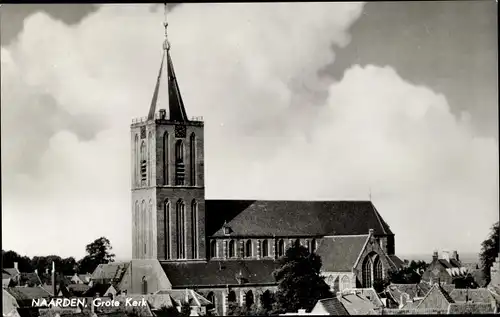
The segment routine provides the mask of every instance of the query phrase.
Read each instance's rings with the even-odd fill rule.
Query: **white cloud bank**
[[[180,6],[169,15],[172,52],[188,115],[204,115],[206,123],[206,194],[210,198],[313,199],[368,199],[369,187],[376,206],[396,234],[397,253],[431,253],[434,248],[455,248],[463,252],[477,251],[489,228],[498,218],[498,163],[497,140],[474,138],[466,117],[456,118],[451,114],[445,97],[405,81],[390,67],[352,66],[339,83],[320,78],[315,73],[335,58],[330,45],[345,46],[349,41],[348,27],[361,15],[362,5],[354,3],[274,3],[268,4],[191,4]],[[129,123],[132,117],[146,116],[160,59],[163,32],[161,12],[153,12],[147,5],[106,5],[73,28],[40,13],[30,16],[18,41],[2,49],[2,235],[4,247],[29,255],[54,253],[63,256],[83,256],[85,244],[102,235],[110,239],[119,258],[129,257],[131,248]],[[328,92],[328,99],[321,98],[321,92]]]

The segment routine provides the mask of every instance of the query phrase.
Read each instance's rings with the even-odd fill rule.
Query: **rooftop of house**
[[[31,300],[35,299],[48,298],[52,295],[43,288],[38,286],[30,287],[19,286],[17,287],[13,287],[6,289],[16,300],[21,306],[23,302],[24,303],[31,303]]]
[[[16,268],[5,268],[4,267],[3,272],[7,273],[12,277],[14,277],[20,274],[20,271]]]
[[[419,298],[420,297],[424,297],[429,291],[431,286],[427,284],[423,283],[419,283],[417,284],[391,284],[386,287],[386,290],[391,296],[395,301],[399,303],[400,297],[406,294],[409,299]]]
[[[115,279],[120,280],[130,264],[130,262],[113,262],[111,263],[98,265],[92,274],[91,277],[92,280],[113,280]]]
[[[492,293],[488,289],[484,288],[477,289],[454,289],[449,293],[452,299],[457,303],[463,302],[476,303],[492,303],[495,299]]]
[[[285,237],[302,236],[349,235],[365,235],[370,229],[374,229],[375,235],[392,235],[390,228],[380,215],[373,204],[369,201],[266,201],[244,200],[206,200],[206,210],[209,215],[207,225],[207,232],[209,236],[220,237],[226,236],[223,227],[225,222],[230,229],[232,236],[281,236]]]
[[[343,294],[338,296],[338,298],[346,310],[348,311],[349,315],[368,315],[370,311],[378,307],[372,303],[372,301],[365,296],[359,293],[355,294],[350,294]]]
[[[317,307],[320,306],[330,315],[349,315],[348,311],[346,309],[341,302],[337,297],[331,297],[333,298],[328,298],[319,300],[316,304],[312,311],[313,315],[315,312],[318,313],[320,312],[316,310],[319,308]]]
[[[442,286],[437,283],[436,283],[432,285],[432,286],[428,293],[427,293],[417,306],[416,309],[418,309],[422,308],[423,303],[433,299],[430,298],[440,297],[445,300],[448,304],[455,303],[454,301],[449,294],[449,292],[442,287]]]
[[[451,303],[449,306],[448,310],[448,314],[492,314],[496,312],[494,308],[489,304],[483,303]]]
[[[365,235],[353,236],[328,237],[321,240],[318,244],[316,254],[320,255],[322,260],[322,270],[329,272],[351,272],[367,240],[370,235],[366,234]]]
[[[205,306],[213,304],[205,298],[200,294],[194,291],[195,290],[186,289],[184,290],[162,290],[157,292],[153,294],[153,296],[158,295],[168,295],[175,306],[180,306],[185,303],[189,303],[191,307],[196,306],[200,307]]]
[[[34,272],[30,273],[26,273],[22,272],[21,274],[20,272],[20,282],[19,280],[20,285],[28,284],[31,285],[38,285],[42,284],[41,280],[37,273]]]
[[[276,282],[272,274],[275,269],[279,267],[279,262],[272,260],[253,260],[249,261],[231,260],[224,260],[220,261],[214,260],[206,262],[161,262],[162,267],[172,284],[172,288],[188,288],[196,286],[201,286],[220,285],[224,286],[229,285],[239,285],[240,283],[249,284],[275,284]]]

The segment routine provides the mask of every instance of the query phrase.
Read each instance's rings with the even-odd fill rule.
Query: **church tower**
[[[201,119],[189,119],[186,112],[175,73],[170,52],[170,45],[166,37],[164,45],[162,60],[148,115],[146,118],[134,120],[131,126],[132,164],[132,236],[133,242],[132,255],[133,259],[183,260],[205,259],[205,225],[204,158],[204,125]],[[165,21],[165,37],[168,24]]]

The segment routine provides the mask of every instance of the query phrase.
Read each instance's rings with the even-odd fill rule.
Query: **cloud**
[[[341,47],[350,43],[349,28],[360,16],[363,5],[356,3],[269,3],[265,4],[184,4],[175,8],[169,17],[173,58],[188,114],[205,116],[206,193],[209,198],[310,199],[367,199],[370,186],[377,207],[396,234],[398,253],[429,252],[435,247],[460,247],[467,251],[476,250],[491,224],[497,218],[498,158],[496,140],[474,138],[466,119],[456,118],[450,113],[446,98],[425,87],[419,87],[405,81],[391,68],[351,66],[340,82],[316,75],[318,71],[335,60],[332,44]],[[68,26],[41,13],[30,16],[18,41],[2,49],[2,86],[3,239],[6,246],[22,253],[37,254],[83,255],[85,244],[102,235],[110,239],[119,257],[130,257],[131,202],[130,197],[130,119],[147,113],[161,54],[163,16],[147,5],[105,5],[76,26]],[[36,238],[23,239],[28,231]]]

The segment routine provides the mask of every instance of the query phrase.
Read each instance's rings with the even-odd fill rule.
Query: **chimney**
[[[14,267],[17,271],[18,269],[18,262],[14,262]]]
[[[160,118],[161,120],[165,120],[166,118],[166,111],[165,109],[161,109],[159,110]]]
[[[452,259],[456,259],[454,260],[459,261],[459,256],[457,251],[456,250],[452,252]]]
[[[448,251],[443,251],[442,254],[442,259],[443,259],[449,262],[450,260],[450,256]]]
[[[306,314],[306,310],[304,309],[298,309],[298,314],[301,315],[305,315]]]
[[[432,257],[433,261],[437,261],[438,259],[438,253],[439,252],[435,251],[434,250],[433,255]]]
[[[57,296],[56,280],[55,277],[56,273],[55,268],[55,261],[53,261],[52,264],[52,274],[51,278],[52,282],[53,292],[54,296]]]

